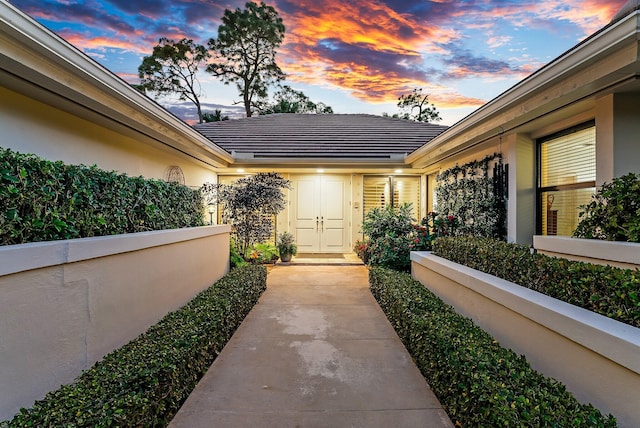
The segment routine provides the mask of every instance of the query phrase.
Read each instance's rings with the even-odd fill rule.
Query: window
[[[588,203],[595,190],[595,129],[594,122],[590,122],[544,138],[538,141],[538,186],[537,233],[544,235],[572,235],[578,223],[579,206]]]
[[[363,213],[366,214],[371,209],[375,207],[383,208],[388,205],[396,207],[405,202],[412,203],[413,211],[413,215],[417,218],[420,212],[420,177],[410,176],[365,176],[363,185],[364,207]]]

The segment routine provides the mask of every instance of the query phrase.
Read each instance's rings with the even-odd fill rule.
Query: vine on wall
[[[481,160],[476,160],[460,166],[457,165],[440,173],[436,178],[436,194],[437,210],[439,214],[456,216],[459,221],[459,234],[506,239],[506,200],[508,196],[508,165],[503,164],[502,154],[495,153],[485,157]]]

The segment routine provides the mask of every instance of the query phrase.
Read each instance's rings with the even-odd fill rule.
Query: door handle
[[[319,218],[317,215],[316,220],[316,231],[320,230],[319,229]]]
[[[323,232],[324,230],[324,221],[322,216],[321,218],[321,228]]]

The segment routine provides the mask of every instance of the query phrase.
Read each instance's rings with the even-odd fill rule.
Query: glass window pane
[[[390,182],[389,177],[371,176],[365,176],[363,184],[364,210],[363,211],[365,215],[370,210],[375,207],[382,208],[390,203]]]
[[[393,182],[395,201],[396,206],[401,203],[412,203],[413,215],[417,220],[420,212],[420,177],[393,177]]]
[[[595,188],[591,187],[589,188],[546,192],[542,192],[542,235],[550,235],[571,236],[577,226],[579,219],[579,211],[578,207],[588,203],[595,192]]]
[[[419,214],[421,201],[420,194],[420,177],[412,176],[405,177],[399,176],[365,176],[363,180],[363,185],[364,207],[363,213],[365,214],[374,207],[382,208],[392,203],[394,207],[406,202],[411,203],[413,208],[413,214],[416,218]],[[393,188],[393,201],[390,195]]]
[[[541,187],[545,187],[593,181],[595,180],[595,127],[591,127],[541,143]]]

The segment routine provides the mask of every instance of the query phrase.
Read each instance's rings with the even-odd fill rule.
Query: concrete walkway
[[[229,427],[275,428],[294,427],[449,427],[453,426],[368,289],[367,269],[362,266],[317,266],[276,265],[269,274],[267,290],[242,324],[170,424],[170,428]]]

